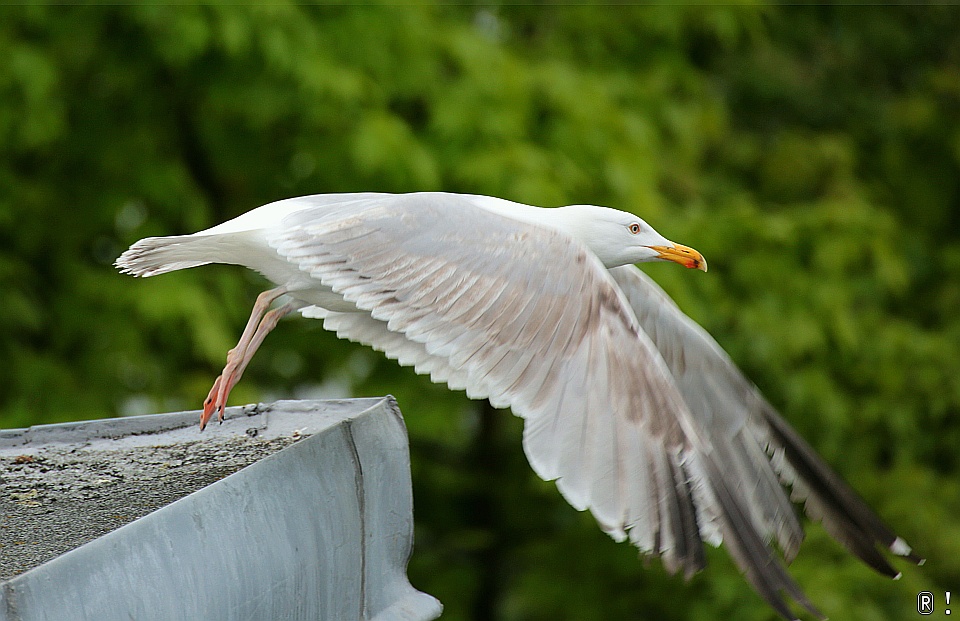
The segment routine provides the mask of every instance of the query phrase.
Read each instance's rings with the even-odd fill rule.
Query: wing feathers
[[[357,306],[360,313],[323,313],[305,308],[305,316],[324,316],[324,326],[340,336],[366,343],[435,380],[466,388],[471,396],[487,396],[495,406],[510,406],[525,419],[524,450],[538,475],[556,481],[561,492],[576,509],[590,509],[606,531],[620,540],[628,535],[640,548],[660,554],[669,568],[691,574],[704,565],[697,502],[711,502],[702,473],[689,472],[681,456],[689,447],[676,417],[688,416],[657,351],[638,328],[633,314],[599,262],[573,241],[551,231],[523,226],[489,214],[481,230],[492,229],[490,241],[463,236],[459,229],[440,232],[430,245],[411,232],[425,227],[418,219],[440,220],[412,206],[400,217],[373,207],[367,215],[338,222],[322,220],[317,227],[302,213],[298,217],[303,226],[285,227],[271,242],[282,255]],[[717,509],[704,507],[703,515],[717,514]]]
[[[922,560],[873,513],[862,500],[766,402],[737,369],[711,337],[678,309],[660,288],[634,266],[623,266],[610,271],[626,295],[645,332],[650,335],[670,369],[684,398],[704,429],[708,430],[717,460],[724,465],[723,470],[736,472],[739,481],[747,484],[736,496],[747,501],[740,511],[753,528],[767,539],[776,538],[788,561],[795,556],[803,535],[786,495],[776,479],[792,486],[791,499],[804,502],[807,515],[822,522],[828,533],[878,572],[893,577],[898,574],[877,549],[878,544],[919,564]]]
[[[912,558],[909,551],[775,413],[757,407],[764,403],[715,344],[632,266],[607,271],[582,245],[557,232],[518,222],[445,195],[442,213],[435,194],[369,198],[354,202],[349,212],[326,205],[297,213],[271,234],[270,243],[283,257],[357,307],[357,313],[335,313],[307,307],[302,314],[324,318],[324,327],[347,339],[363,342],[423,374],[504,408],[508,406],[525,419],[523,446],[532,467],[541,478],[555,480],[562,494],[576,509],[590,509],[603,529],[619,541],[627,537],[642,550],[659,554],[668,570],[690,576],[704,565],[702,539],[718,545],[721,537],[751,584],[782,616],[791,617],[784,593],[817,615],[770,547],[775,538],[787,559],[794,557],[803,533],[779,481],[793,481],[794,492],[806,497],[808,512],[821,515],[827,530],[873,567],[888,574],[892,571],[875,546],[875,541]]]

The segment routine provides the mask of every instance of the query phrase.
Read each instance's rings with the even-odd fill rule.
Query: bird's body
[[[833,536],[879,572],[897,576],[878,548],[919,561],[762,398],[708,334],[688,318],[633,263],[662,259],[705,270],[707,266],[698,252],[668,241],[633,214],[586,205],[544,209],[489,197],[436,193],[400,195],[366,193],[310,196],[275,202],[193,235],[141,239],[116,261],[122,271],[143,277],[214,262],[238,264],[256,270],[278,286],[259,297],[246,329],[206,402],[200,425],[224,406],[228,394],[264,337],[282,316],[296,310],[344,338],[367,344],[436,381],[513,411],[525,419],[524,449],[536,473],[553,481],[576,509],[590,509],[603,529],[619,540],[628,538],[644,552],[660,555],[668,568],[690,575],[703,566],[702,541],[723,542],[755,588],[781,615],[790,616],[782,591],[819,615],[776,559],[770,543],[775,539],[789,561],[804,536],[782,484],[786,482]],[[289,301],[271,311],[269,305],[283,295]]]

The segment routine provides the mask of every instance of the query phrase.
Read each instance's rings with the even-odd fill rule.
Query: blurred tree
[[[960,580],[960,459],[960,318],[960,14],[947,7],[610,7],[308,7],[279,3],[252,7],[5,7],[0,12],[0,235],[0,423],[10,426],[195,407],[204,397],[263,282],[237,268],[215,266],[138,282],[114,273],[110,263],[128,244],[143,236],[192,232],[277,198],[317,192],[446,190],[490,194],[536,204],[587,202],[634,210],[667,235],[703,250],[712,268],[706,276],[658,265],[648,269],[693,317],[704,324],[794,424],[930,562],[892,584],[847,558],[815,525],[792,573],[829,616],[855,620],[904,619],[918,590],[943,591]],[[519,420],[432,384],[370,351],[338,341],[313,322],[293,320],[272,333],[233,396],[236,403],[290,396],[395,394],[407,416],[413,449],[418,538],[411,571],[415,584],[445,602],[447,619],[774,619],[721,552],[710,551],[711,568],[687,585],[610,540],[532,474],[521,453]]]

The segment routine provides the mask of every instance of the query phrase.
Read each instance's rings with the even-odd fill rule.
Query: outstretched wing
[[[438,380],[513,411],[525,419],[524,447],[532,467],[543,479],[554,480],[565,497],[576,509],[590,509],[604,530],[619,540],[627,537],[641,549],[661,556],[667,568],[691,574],[703,566],[701,535],[717,542],[722,535],[736,560],[762,595],[785,616],[790,614],[779,593],[783,589],[813,610],[750,521],[749,508],[738,485],[728,485],[708,439],[697,428],[659,352],[640,328],[627,300],[600,261],[578,242],[556,231],[523,223],[485,210],[465,198],[443,193],[376,197],[351,203],[350,210],[308,209],[291,214],[267,239],[281,255],[363,312],[353,313],[306,312],[326,317],[325,325],[344,336],[370,345]]]
[[[709,436],[718,459],[724,464],[723,472],[732,479],[741,480],[752,524],[767,538],[775,537],[788,560],[795,556],[803,535],[781,482],[792,486],[792,499],[804,502],[806,514],[822,522],[829,533],[863,561],[881,573],[895,578],[898,574],[877,548],[884,547],[896,554],[921,562],[906,543],[889,529],[860,498],[777,413],[744,376],[710,335],[680,310],[660,287],[633,265],[609,270],[633,309],[643,329],[659,350],[692,414]]]

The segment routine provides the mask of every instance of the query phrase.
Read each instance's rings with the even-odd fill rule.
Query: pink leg
[[[274,329],[280,319],[303,306],[298,302],[290,302],[280,307],[272,310],[265,314],[243,355],[238,361],[231,373],[225,369],[221,383],[218,397],[214,404],[214,408],[218,413],[218,420],[222,423],[224,410],[228,396],[233,387],[237,384],[250,361],[267,334]]]
[[[223,408],[229,391],[239,378],[239,374],[231,380],[239,367],[241,372],[265,336],[276,324],[277,317],[258,339],[252,350],[250,348],[251,344],[257,337],[266,316],[271,314],[267,312],[273,302],[288,290],[284,287],[279,287],[261,293],[255,303],[249,319],[237,345],[228,352],[226,365],[222,373],[216,380],[204,404],[200,420],[200,429],[203,430],[215,410],[219,407],[219,418],[222,422]]]

